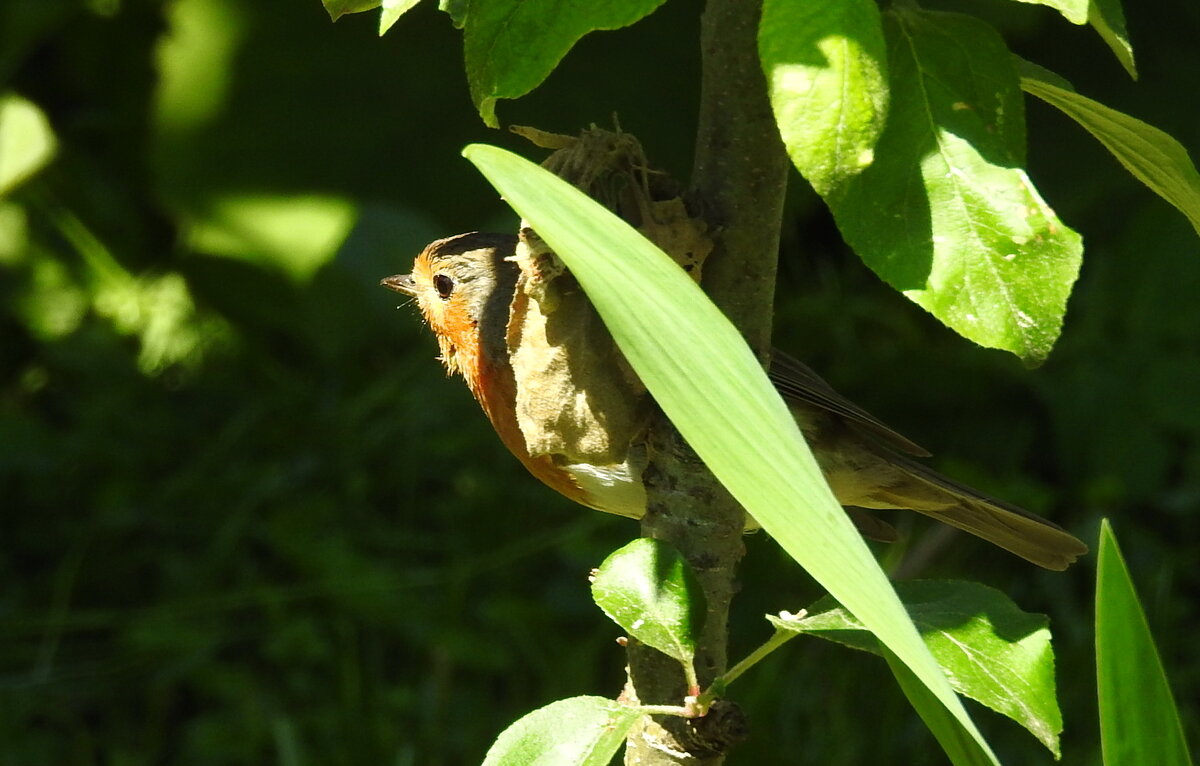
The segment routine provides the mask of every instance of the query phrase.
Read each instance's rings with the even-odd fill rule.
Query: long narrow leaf
[[[1021,88],[1057,108],[1077,122],[1103,144],[1132,175],[1186,216],[1200,234],[1200,175],[1185,148],[1170,135],[1155,127],[1079,94],[1062,88],[1060,83],[1042,78],[1040,71],[1024,65],[1021,72]]]
[[[1111,527],[1106,518],[1101,527],[1096,598],[1096,633],[1097,675],[1103,757],[1106,766],[1188,766],[1191,762],[1175,703],[1146,619]]]
[[[995,759],[921,639],[887,579],[828,488],[796,424],[739,333],[681,268],[624,222],[571,185],[518,156],[495,147],[473,144],[463,152],[567,264],[660,407],[726,488],[811,575],[885,643],[945,707],[988,761]]]
[[[912,672],[908,667],[886,648],[882,648],[883,655],[902,690],[927,727],[938,741],[955,766],[983,766],[989,763],[989,754],[981,750],[977,742],[972,739],[951,713]]]

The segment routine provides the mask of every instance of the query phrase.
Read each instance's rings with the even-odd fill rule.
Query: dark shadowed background
[[[563,696],[619,693],[624,671],[617,630],[589,601],[586,572],[638,531],[634,523],[580,509],[537,483],[505,452],[460,381],[446,380],[414,309],[377,285],[434,238],[473,229],[512,229],[516,219],[458,152],[467,142],[494,142],[539,160],[544,153],[481,124],[466,93],[459,32],[427,1],[379,40],[374,13],[330,23],[318,0],[6,0],[0,8],[0,92],[16,91],[46,112],[59,144],[54,162],[0,204],[0,764],[454,764],[479,762],[493,736],[522,713]],[[843,391],[936,453],[943,471],[1052,518],[1092,543],[1100,516],[1114,520],[1194,741],[1200,726],[1195,597],[1200,582],[1200,243],[1184,218],[1135,182],[1086,133],[1038,102],[1029,102],[1030,173],[1051,205],[1086,238],[1085,263],[1058,348],[1040,370],[963,341],[881,282],[845,249],[817,198],[797,180],[787,209],[778,296],[776,344],[811,363]],[[944,758],[877,658],[801,638],[732,687],[749,712],[754,737],[730,763],[939,764]],[[541,90],[498,108],[501,121],[567,132],[618,117],[658,165],[686,179],[697,103],[697,3],[673,0],[635,28],[585,37]],[[1003,29],[1015,51],[1068,77],[1081,92],[1162,127],[1193,149],[1200,146],[1200,4],[1182,1],[1126,8],[1142,78],[1133,84],[1090,29],[1071,27],[1049,9],[1005,3],[970,4]],[[1054,620],[1068,763],[1097,762],[1091,622],[1094,556],[1064,574],[1047,573],[974,539],[903,518],[909,542],[881,553],[910,576],[978,578]],[[733,637],[736,654],[768,635],[761,613],[803,607],[821,594],[767,537],[751,536]],[[1051,761],[1016,724],[973,706],[983,731],[1012,764]]]

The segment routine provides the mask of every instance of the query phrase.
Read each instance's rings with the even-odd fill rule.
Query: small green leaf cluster
[[[854,615],[828,597],[796,614],[767,615],[775,633],[703,691],[696,687],[692,662],[705,608],[703,593],[689,565],[679,553],[661,541],[641,537],[609,556],[592,577],[593,601],[634,640],[652,647],[680,662],[682,674],[691,692],[677,707],[639,705],[623,700],[586,696],[560,700],[525,715],[502,733],[489,752],[485,764],[607,764],[642,717],[649,714],[700,715],[741,675],[792,638],[805,634],[894,659]],[[1023,612],[1001,592],[975,583],[959,581],[921,581],[896,584],[899,595],[940,667],[957,691],[1020,723],[1058,757],[1062,722],[1056,700],[1053,657],[1046,617]],[[917,707],[928,720],[936,720],[941,704],[932,698]],[[951,737],[954,727],[947,725],[941,731]]]

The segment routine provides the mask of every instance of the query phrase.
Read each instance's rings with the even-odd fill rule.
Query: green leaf
[[[1046,617],[1021,611],[1004,593],[978,583],[962,581],[912,581],[895,583],[896,590],[932,654],[946,674],[955,690],[1020,723],[1058,757],[1062,718],[1057,704],[1053,653]],[[878,642],[857,619],[829,597],[817,602],[802,619],[784,620],[767,616],[779,629],[808,633],[858,649],[883,654]]]
[[[439,9],[450,16],[452,23],[455,28],[461,29],[464,25],[469,6],[469,0],[439,0]]]
[[[1081,25],[1087,22],[1088,16],[1089,0],[1016,0],[1020,2],[1047,6],[1058,11],[1069,21],[1074,24]]]
[[[1040,65],[1021,57],[1014,53],[1012,56],[1022,81],[1027,78],[1043,81],[1060,89],[1069,92],[1076,92],[1075,86],[1064,77]]]
[[[30,101],[11,92],[0,97],[0,197],[6,195],[32,176],[52,159],[56,150],[56,139],[48,120],[42,110]]]
[[[1096,628],[1097,680],[1103,757],[1106,766],[1183,766],[1191,762],[1177,709],[1147,621],[1110,524],[1105,518],[1101,525],[1095,610]]]
[[[379,36],[384,35],[399,18],[406,12],[414,7],[421,0],[382,0],[382,11],[380,19]]]
[[[1054,106],[1076,121],[1103,144],[1129,172],[1149,188],[1183,213],[1200,234],[1200,175],[1184,147],[1166,133],[1137,119],[1061,87],[1056,83],[1039,77],[1029,70],[1024,70],[1020,83],[1024,90]]]
[[[601,3],[554,0],[474,0],[469,6],[465,24],[464,51],[467,76],[473,101],[486,125],[496,128],[495,103],[500,98],[512,99],[524,95],[544,81],[574,44],[586,34],[593,31],[618,29],[635,23],[658,8],[665,0],[611,0]]]
[[[902,690],[951,761],[956,766],[986,766],[989,762],[989,754],[983,751],[960,724],[896,656],[883,647],[882,654]]]
[[[297,282],[307,281],[335,256],[358,219],[359,211],[350,201],[336,197],[310,196],[269,196],[254,194],[221,196],[213,194],[205,217],[192,222],[185,234],[187,244],[199,251],[255,262],[281,270]]]
[[[832,3],[809,0],[767,0],[764,4],[758,39],[760,59],[767,77],[771,102],[787,151],[798,170],[820,194],[825,195],[872,163],[874,147],[883,129],[887,107],[886,49],[877,5],[871,0],[848,0]]]
[[[1045,358],[1059,334],[1068,296],[1079,271],[1082,247],[1079,236],[1064,225],[1040,197],[1024,172],[1024,125],[1022,99],[1013,60],[999,35],[989,25],[968,16],[898,9],[885,15],[891,89],[888,123],[876,149],[875,164],[826,198],[846,240],[878,275],[964,337],[985,346],[1008,350],[1035,364]]]
[[[495,147],[473,144],[463,152],[560,257],[582,286],[624,354],[663,411],[722,484],[796,561],[890,647],[987,753],[987,747],[921,639],[883,572],[829,489],[794,420],[738,331],[679,266],[615,215],[566,182],[518,156]]]
[[[678,551],[663,541],[647,538],[639,538],[610,555],[599,568],[592,582],[592,592],[595,603],[615,622],[640,641],[682,662],[690,664],[694,656],[696,639],[703,626],[705,603],[702,589],[688,563]]]
[[[606,698],[581,696],[557,701],[528,714],[511,725],[499,736],[486,755],[483,766],[607,766],[623,743],[627,734],[643,715],[636,707],[626,706]]]
[[[1088,18],[1089,22],[1114,53],[1119,61],[1133,79],[1137,79],[1137,73],[1132,46],[1127,33],[1125,19],[1120,0],[1091,0]]]
[[[332,21],[336,22],[343,15],[367,11],[381,6],[381,0],[322,0],[324,6]]]

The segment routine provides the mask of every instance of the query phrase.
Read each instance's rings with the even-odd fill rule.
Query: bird
[[[833,389],[810,368],[782,351],[774,350],[767,374],[800,427],[832,492],[865,537],[887,541],[898,539],[893,527],[868,510],[912,510],[977,536],[1045,569],[1062,571],[1088,550],[1086,545],[1060,526],[1016,506],[988,496],[939,473],[917,460],[930,454]],[[594,509],[636,518],[645,513],[646,495],[639,476],[625,467],[566,463],[549,455],[531,455],[518,423],[515,403],[517,386],[506,338],[509,310],[518,285],[519,267],[511,260],[519,240],[515,235],[471,232],[433,241],[416,256],[411,273],[382,278],[381,285],[414,299],[438,343],[441,360],[450,375],[460,374],[502,441],[533,476],[571,500]]]

